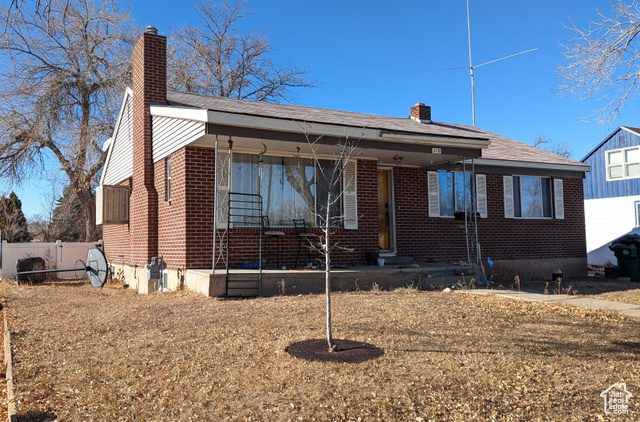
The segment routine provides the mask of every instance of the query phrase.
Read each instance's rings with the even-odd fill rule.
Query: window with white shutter
[[[504,200],[504,208],[505,218],[514,218],[514,212],[513,189],[513,176],[503,176]]]
[[[476,174],[476,210],[479,214],[481,218],[487,218],[488,214],[487,200],[486,187],[486,175],[482,174]]]
[[[554,183],[555,215],[556,219],[564,219],[564,212],[563,189],[563,179],[554,179]]]
[[[352,160],[346,164],[343,171],[343,195],[344,229],[358,229],[357,212],[357,160]]]
[[[430,217],[439,217],[440,215],[439,193],[438,178],[438,172],[432,171],[428,171],[428,198],[429,202],[428,209]]]

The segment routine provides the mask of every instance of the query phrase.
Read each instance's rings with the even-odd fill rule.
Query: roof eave
[[[288,119],[259,116],[186,107],[175,107],[158,104],[150,106],[150,112],[152,116],[169,117],[232,126],[255,128],[285,132],[304,133],[311,135],[321,135],[385,141],[396,143],[418,144],[428,146],[440,146],[452,143],[459,148],[486,148],[491,142],[486,138],[479,138],[459,137],[452,135],[433,135],[414,132],[397,132],[375,128],[349,126],[341,124],[334,124],[300,121]]]
[[[580,163],[573,164],[551,163],[538,162],[520,161],[515,161],[500,159],[494,159],[480,158],[474,160],[476,165],[484,165],[498,167],[525,168],[528,169],[538,169],[575,172],[587,172],[591,169],[589,165]]]

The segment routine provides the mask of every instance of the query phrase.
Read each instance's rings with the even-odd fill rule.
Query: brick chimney
[[[427,106],[423,103],[418,103],[410,108],[411,114],[411,118],[415,120],[419,121],[423,123],[431,123],[431,107]]]
[[[130,230],[132,250],[131,256],[135,264],[142,265],[150,262],[152,256],[157,256],[158,250],[158,196],[154,182],[154,167],[152,157],[152,123],[149,106],[149,102],[162,103],[167,102],[166,77],[166,37],[158,35],[154,27],[149,26],[134,47],[132,56],[133,68],[133,173],[131,201]]]

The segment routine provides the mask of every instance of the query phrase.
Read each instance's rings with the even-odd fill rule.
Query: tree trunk
[[[329,240],[330,230],[330,214],[331,194],[329,191],[328,195],[325,219],[323,228],[325,236],[324,243],[322,247],[325,257],[325,273],[326,305],[326,328],[329,351],[334,352],[337,347],[333,340],[332,334],[331,313],[331,280],[330,273],[331,269]]]
[[[95,203],[95,199],[90,187],[83,187],[78,190],[76,194],[82,206],[82,210],[85,221],[85,242],[92,242],[97,240],[98,232],[96,226],[95,211],[96,213]]]

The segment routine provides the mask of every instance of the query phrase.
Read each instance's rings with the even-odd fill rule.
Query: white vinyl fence
[[[75,264],[79,260],[86,261],[87,253],[88,249],[99,244],[99,242],[65,242],[57,241],[54,243],[41,243],[37,242],[27,243],[9,243],[6,241],[2,241],[2,277],[7,278],[16,278],[16,261],[23,258],[36,257],[42,257],[45,261],[45,265],[47,269],[62,269],[82,267],[81,263]],[[70,272],[66,272],[54,273],[60,278],[75,278],[75,274],[73,270]],[[84,274],[84,271],[78,271],[78,275]]]

